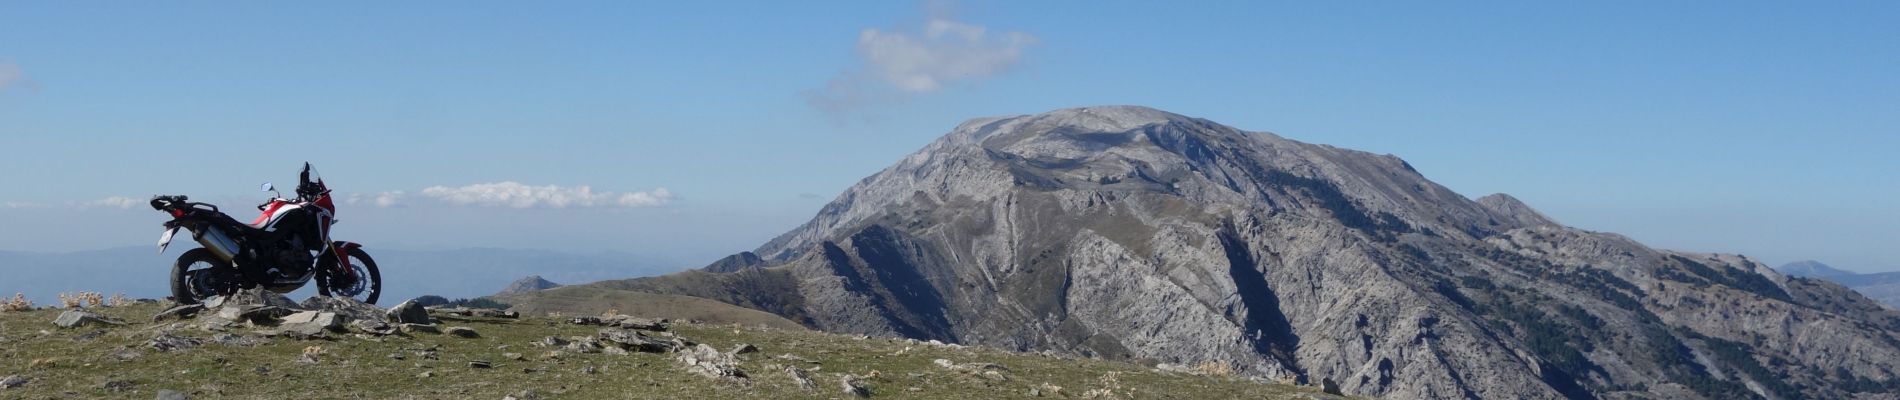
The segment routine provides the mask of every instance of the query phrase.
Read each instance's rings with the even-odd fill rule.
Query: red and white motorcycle
[[[187,230],[202,247],[187,251],[176,260],[170,278],[173,297],[180,304],[193,304],[215,295],[230,295],[241,289],[261,287],[280,294],[295,291],[314,279],[321,295],[353,298],[371,304],[377,301],[381,291],[380,273],[375,263],[357,243],[330,240],[330,227],[335,224],[335,208],[328,189],[320,177],[312,182],[310,165],[305,162],[295,199],[285,199],[279,194],[257,207],[262,213],[249,224],[239,222],[210,204],[189,202],[186,195],[156,196],[149,202],[153,208],[171,215],[158,244],[161,255],[179,230]],[[271,183],[264,183],[262,190],[276,193]]]

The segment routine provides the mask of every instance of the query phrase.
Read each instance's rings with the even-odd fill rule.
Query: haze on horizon
[[[1470,197],[1507,192],[1566,225],[1624,234],[1665,249],[1745,254],[1773,265],[1808,258],[1860,272],[1900,270],[1900,161],[1889,155],[1900,143],[1900,3],[1806,3],[1397,4],[1207,3],[1191,8],[1145,3],[971,1],[956,3],[872,3],[837,9],[794,3],[570,3],[558,9],[497,2],[326,5],[236,3],[150,4],[0,3],[0,172],[0,251],[68,251],[151,245],[164,218],[142,204],[153,194],[189,194],[248,218],[258,182],[292,183],[301,161],[312,161],[343,199],[336,237],[375,246],[417,248],[496,247],[642,254],[692,267],[755,246],[809,218],[837,193],[971,118],[1103,104],[1139,104],[1307,142],[1399,155],[1430,178]]]

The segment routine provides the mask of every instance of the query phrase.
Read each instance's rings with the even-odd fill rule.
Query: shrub
[[[16,293],[16,295],[10,300],[0,305],[0,311],[29,311],[35,308],[31,301],[27,300],[23,293]]]

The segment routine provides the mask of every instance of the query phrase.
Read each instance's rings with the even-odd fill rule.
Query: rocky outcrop
[[[1034,115],[973,120],[888,168],[855,184],[805,224],[755,249],[761,263],[727,263],[702,271],[596,284],[613,289],[699,296],[771,312],[818,329],[1108,358],[1145,359],[1180,365],[1219,365],[1255,379],[1328,384],[1345,394],[1401,399],[1700,398],[1843,398],[1900,385],[1900,316],[1837,285],[1783,276],[1747,257],[1656,250],[1619,235],[1566,228],[1507,195],[1473,200],[1432,182],[1399,158],[1300,142],[1141,107],[1090,107]]]
[[[1475,201],[1491,213],[1491,217],[1503,220],[1502,225],[1522,227],[1549,226],[1560,226],[1556,221],[1542,214],[1516,198],[1504,193],[1498,193],[1479,198]]]

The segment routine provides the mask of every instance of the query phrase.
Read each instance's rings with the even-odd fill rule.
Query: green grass
[[[424,334],[375,340],[336,334],[334,339],[303,341],[279,338],[258,347],[230,347],[214,343],[167,353],[143,346],[164,325],[147,322],[162,306],[150,304],[94,310],[132,322],[127,326],[60,329],[50,323],[62,310],[43,310],[0,313],[0,376],[19,375],[32,379],[21,388],[0,389],[0,398],[151,398],[161,388],[185,392],[196,398],[325,398],[352,399],[455,398],[496,399],[529,389],[551,399],[694,398],[838,398],[841,374],[864,376],[875,397],[935,399],[1029,398],[1031,388],[1049,384],[1063,388],[1054,398],[1082,398],[1086,391],[1112,386],[1118,398],[1324,398],[1314,388],[1255,383],[1237,378],[1198,376],[1159,372],[1133,364],[1093,360],[1062,359],[976,348],[955,349],[884,339],[866,339],[808,331],[726,325],[675,324],[673,333],[725,351],[742,342],[757,345],[762,351],[746,355],[738,366],[752,377],[747,381],[717,380],[690,374],[668,354],[560,354],[558,358],[543,358],[550,349],[530,345],[545,336],[592,336],[599,328],[567,324],[548,317],[526,317],[520,320],[457,320],[438,315],[446,326],[469,326],[482,335],[474,339]],[[932,363],[940,358],[958,362],[991,362],[1007,367],[1006,380],[999,381],[948,370]],[[800,390],[789,376],[770,365],[799,365],[817,384],[815,391]],[[324,348],[315,365],[296,362],[310,345]],[[187,326],[173,334],[207,340],[214,334]],[[104,387],[108,381],[130,382],[131,388],[117,391]],[[414,351],[434,347],[439,359],[424,359]],[[777,359],[783,353],[814,360],[815,364]],[[490,361],[494,368],[477,369],[466,366],[470,360]],[[126,348],[141,355],[123,361],[114,356]],[[502,353],[521,353],[526,361],[505,359]],[[582,373],[589,366],[598,373]]]

